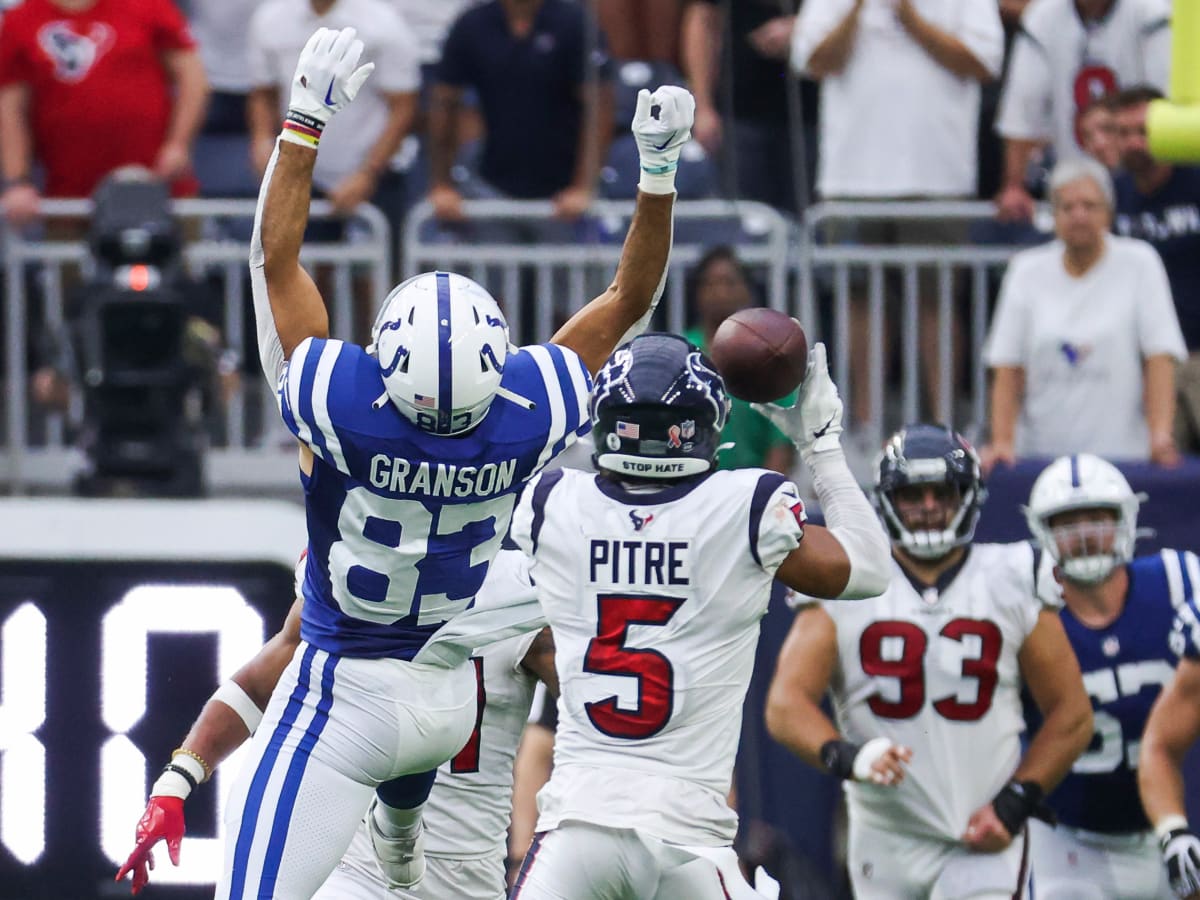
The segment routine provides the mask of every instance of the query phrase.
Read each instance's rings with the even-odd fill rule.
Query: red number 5
[[[598,635],[590,641],[584,659],[583,668],[585,672],[635,677],[638,684],[637,704],[633,710],[620,709],[616,695],[584,705],[593,726],[606,735],[627,739],[644,739],[656,734],[667,724],[673,709],[673,666],[666,656],[652,649],[626,647],[625,642],[630,625],[665,625],[683,603],[682,599],[658,597],[634,597],[603,595],[598,598]]]
[[[924,631],[913,623],[899,620],[882,620],[867,626],[860,639],[860,659],[864,673],[874,677],[896,678],[899,685],[900,699],[894,702],[885,700],[877,692],[869,698],[868,705],[875,714],[883,718],[910,718],[920,712],[925,703],[924,660],[928,639]],[[998,678],[996,667],[1003,641],[999,626],[988,620],[961,618],[948,622],[940,631],[940,636],[960,642],[971,635],[980,639],[979,656],[963,659],[961,672],[963,677],[977,680],[976,699],[970,703],[961,703],[952,695],[934,701],[933,708],[943,717],[957,721],[975,721],[985,715],[990,708]],[[882,653],[883,643],[888,637],[901,640],[900,656],[886,660]]]

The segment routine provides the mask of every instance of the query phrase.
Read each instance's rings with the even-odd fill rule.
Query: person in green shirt
[[[731,247],[719,246],[709,250],[688,274],[688,308],[699,318],[698,325],[684,333],[686,338],[707,353],[716,330],[727,317],[744,308],[758,305],[751,280]],[[734,443],[733,447],[721,451],[718,459],[720,469],[759,467],[787,474],[792,470],[794,463],[792,442],[764,417],[753,411],[745,401],[733,397],[730,413],[722,434],[723,443]]]

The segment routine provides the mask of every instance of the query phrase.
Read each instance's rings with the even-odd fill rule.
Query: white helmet
[[[1091,453],[1059,457],[1042,471],[1032,489],[1028,505],[1024,509],[1029,528],[1042,548],[1055,562],[1064,576],[1073,581],[1088,584],[1102,582],[1118,566],[1129,562],[1133,557],[1139,505],[1144,496],[1134,493],[1125,477],[1115,466]],[[1088,547],[1086,537],[1081,554],[1064,559],[1062,555],[1049,521],[1055,515],[1069,511],[1096,508],[1113,510],[1117,516],[1110,550],[1104,550],[1096,546]]]
[[[487,413],[498,390],[509,349],[508,327],[498,304],[484,288],[465,276],[444,272],[429,272],[412,277],[393,289],[385,300],[372,329],[372,344],[367,350],[378,358],[387,396],[403,414],[422,430],[441,435],[459,434],[476,426]]]

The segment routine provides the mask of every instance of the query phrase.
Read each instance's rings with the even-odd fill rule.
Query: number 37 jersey
[[[972,813],[994,796],[1011,775],[1019,759],[1023,722],[1018,654],[1043,609],[1057,597],[1050,568],[1028,543],[972,545],[957,571],[948,572],[938,587],[917,587],[897,563],[887,592],[859,603],[823,603],[836,626],[838,659],[831,686],[835,713],[842,731],[856,743],[883,736],[914,750],[906,779],[896,788],[848,782],[845,786],[852,817],[884,829],[904,821],[906,830],[949,841],[958,841]]]
[[[520,488],[553,458],[591,428],[587,408],[590,377],[580,358],[569,349],[547,344],[523,348],[507,358],[500,386],[532,402],[532,409],[498,396],[477,428],[460,437],[435,436],[417,428],[387,399],[379,363],[361,347],[335,340],[307,339],[294,350],[280,382],[279,400],[284,423],[315,455],[313,473],[303,477],[310,547],[303,587],[302,638],[323,651],[347,656],[411,659],[439,626],[469,608],[505,535]]]
[[[531,575],[554,636],[561,695],[552,779],[539,795],[539,831],[570,820],[617,828],[635,828],[659,839],[682,844],[728,845],[736,828],[736,817],[726,803],[740,730],[743,701],[752,671],[761,616],[766,612],[773,573],[803,537],[804,511],[794,486],[775,473],[750,469],[719,472],[647,493],[632,493],[610,479],[579,471],[561,470],[544,474],[525,491],[513,520],[512,538],[532,559]]]

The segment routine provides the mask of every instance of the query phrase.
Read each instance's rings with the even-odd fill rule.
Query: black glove
[[[1200,892],[1200,838],[1186,826],[1173,829],[1160,836],[1160,845],[1172,888],[1179,897],[1184,898]]]
[[[1044,793],[1040,785],[1032,781],[1011,781],[992,799],[992,806],[997,817],[1002,823],[1014,839],[1029,818],[1037,818],[1051,825],[1056,824],[1057,819],[1053,811],[1044,803]]]

